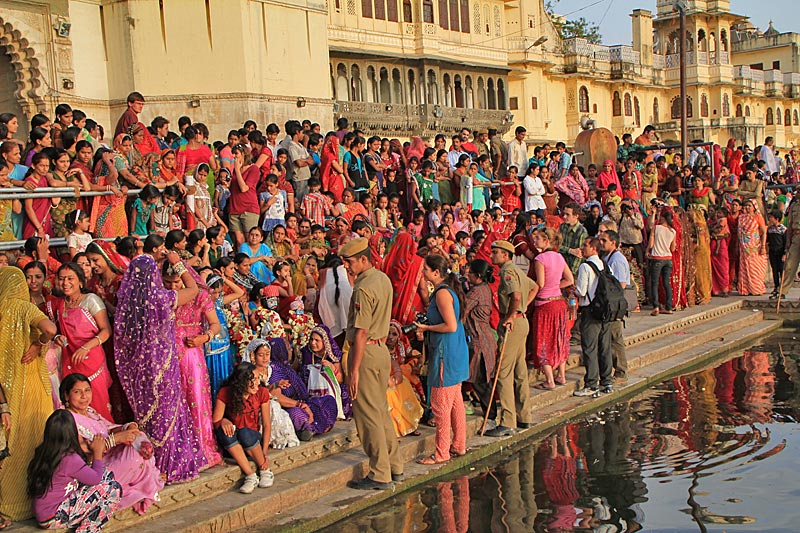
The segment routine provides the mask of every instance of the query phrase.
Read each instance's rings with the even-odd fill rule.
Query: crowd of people
[[[564,386],[570,345],[580,343],[587,372],[577,396],[599,396],[627,377],[623,332],[625,308],[666,314],[731,293],[761,295],[770,269],[777,297],[787,293],[800,260],[799,209],[789,200],[797,174],[796,152],[778,158],[769,137],[756,154],[731,139],[726,148],[699,145],[686,156],[656,143],[651,125],[635,140],[623,134],[615,160],[581,165],[563,142],[528,147],[524,126],[506,143],[496,130],[469,130],[426,141],[371,138],[339,118],[336,130],[323,135],[318,124],[293,120],[261,129],[251,120],[213,144],[207,126],[180,116],[176,133],[164,116],[142,124],[143,95],[133,92],[108,145],[101,125],[66,104],[57,105],[54,120],[40,114],[31,118],[29,140],[17,137],[20,117],[0,113],[0,188],[23,187],[27,194],[0,198],[0,241],[25,241],[20,250],[0,253],[0,346],[3,350],[0,412],[6,444],[0,471],[0,529],[33,515],[42,527],[97,531],[115,510],[128,507],[144,514],[165,484],[186,482],[230,456],[243,470],[242,494],[273,485],[268,450],[297,446],[352,418],[370,462],[369,475],[350,484],[359,489],[386,489],[404,477],[397,439],[417,435],[420,422],[436,427],[436,453],[418,461],[432,465],[466,453],[466,415],[481,411],[488,419],[481,431],[498,438],[531,426],[529,367],[541,371],[540,390]],[[614,301],[615,288],[631,300],[611,314],[600,307]],[[54,187],[75,193],[52,195]]]

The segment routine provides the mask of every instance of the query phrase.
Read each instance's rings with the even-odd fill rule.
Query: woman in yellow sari
[[[417,388],[422,393],[422,385],[419,379],[418,370],[415,370],[418,359],[412,355],[408,341],[397,321],[391,321],[387,342],[391,357],[391,372],[388,382],[387,397],[389,408],[395,431],[398,437],[409,435],[419,435],[417,428],[423,413],[423,408],[418,397]]]
[[[3,303],[3,309],[0,315],[0,351],[2,358],[0,365],[0,381],[7,395],[8,409],[13,417],[7,445],[12,455],[4,460],[0,472],[0,528],[7,524],[7,517],[13,520],[23,520],[33,516],[31,501],[25,489],[27,482],[27,468],[37,445],[41,443],[45,422],[53,410],[53,404],[44,348],[56,334],[56,327],[37,306],[31,303],[23,271],[15,267],[0,268],[0,299]]]
[[[702,206],[694,205],[689,209],[694,222],[696,235],[695,250],[696,273],[695,274],[695,300],[698,306],[709,302],[712,295],[712,277],[711,260],[710,237],[708,226],[705,217],[706,209]]]
[[[94,174],[96,178],[95,189],[104,190],[113,194],[102,196],[95,196],[92,202],[90,231],[96,237],[105,237],[112,238],[127,235],[129,230],[125,206],[128,188],[120,183],[117,161],[124,161],[121,155],[115,153],[105,149],[99,149],[95,156],[95,163]],[[120,134],[115,141],[115,149],[119,149],[124,141],[130,144],[130,137]]]

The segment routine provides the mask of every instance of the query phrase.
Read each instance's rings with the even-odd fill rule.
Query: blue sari
[[[231,345],[227,321],[223,311],[222,295],[215,301],[215,308],[220,324],[220,330],[219,334],[211,339],[205,346],[205,358],[209,374],[212,396],[212,404],[215,399],[217,393],[225,380],[229,377],[233,370],[233,365],[234,353]]]
[[[260,261],[251,263],[250,271],[259,281],[268,285],[272,283],[274,277],[271,271],[266,264]],[[268,256],[273,256],[272,252],[269,246],[264,243],[260,244],[258,249],[255,253],[251,250],[250,245],[243,242],[239,249],[239,253],[246,253],[249,257]]]

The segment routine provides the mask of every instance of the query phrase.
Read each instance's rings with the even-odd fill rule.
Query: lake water
[[[588,416],[562,425],[546,437],[458,473],[403,494],[333,526],[326,531],[433,532],[564,532],[573,531],[606,533],[644,531],[671,532],[800,532],[800,371],[798,367],[800,332],[782,332],[715,367],[672,379],[627,400]]]

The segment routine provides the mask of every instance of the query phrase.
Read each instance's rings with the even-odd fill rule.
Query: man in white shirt
[[[774,138],[770,136],[765,139],[764,145],[761,148],[758,155],[758,159],[762,160],[766,163],[766,167],[771,177],[773,175],[780,172],[780,164],[775,155],[774,150]]]
[[[525,141],[526,135],[526,129],[522,126],[518,126],[515,130],[515,138],[507,145],[508,155],[508,166],[513,166],[517,167],[517,176],[524,176],[527,172],[529,157],[528,159],[527,145]]]
[[[460,135],[454,135],[452,138],[452,146],[450,150],[447,155],[451,171],[455,170],[459,160],[462,155],[470,155],[462,149],[462,141]]]
[[[581,344],[586,374],[584,380],[584,387],[574,392],[574,396],[585,397],[593,397],[613,392],[612,385],[612,360],[610,348],[610,324],[594,317],[589,310],[589,306],[595,295],[598,283],[598,276],[588,263],[592,263],[601,272],[605,267],[598,255],[598,251],[600,243],[598,239],[590,237],[583,242],[581,251],[584,261],[579,267],[576,283],[576,291],[579,297],[578,303],[580,316]]]
[[[609,229],[599,233],[598,237],[604,256],[604,262],[612,274],[620,283],[624,290],[630,283],[630,267],[627,259],[619,250],[620,237],[617,231]],[[610,332],[610,347],[614,372],[613,380],[619,382],[627,381],[627,361],[623,333],[623,320],[614,320],[609,324]]]
[[[539,218],[543,218],[546,206],[543,199],[546,190],[539,176],[525,176],[522,183],[524,192],[524,206],[526,212],[535,212]]]

